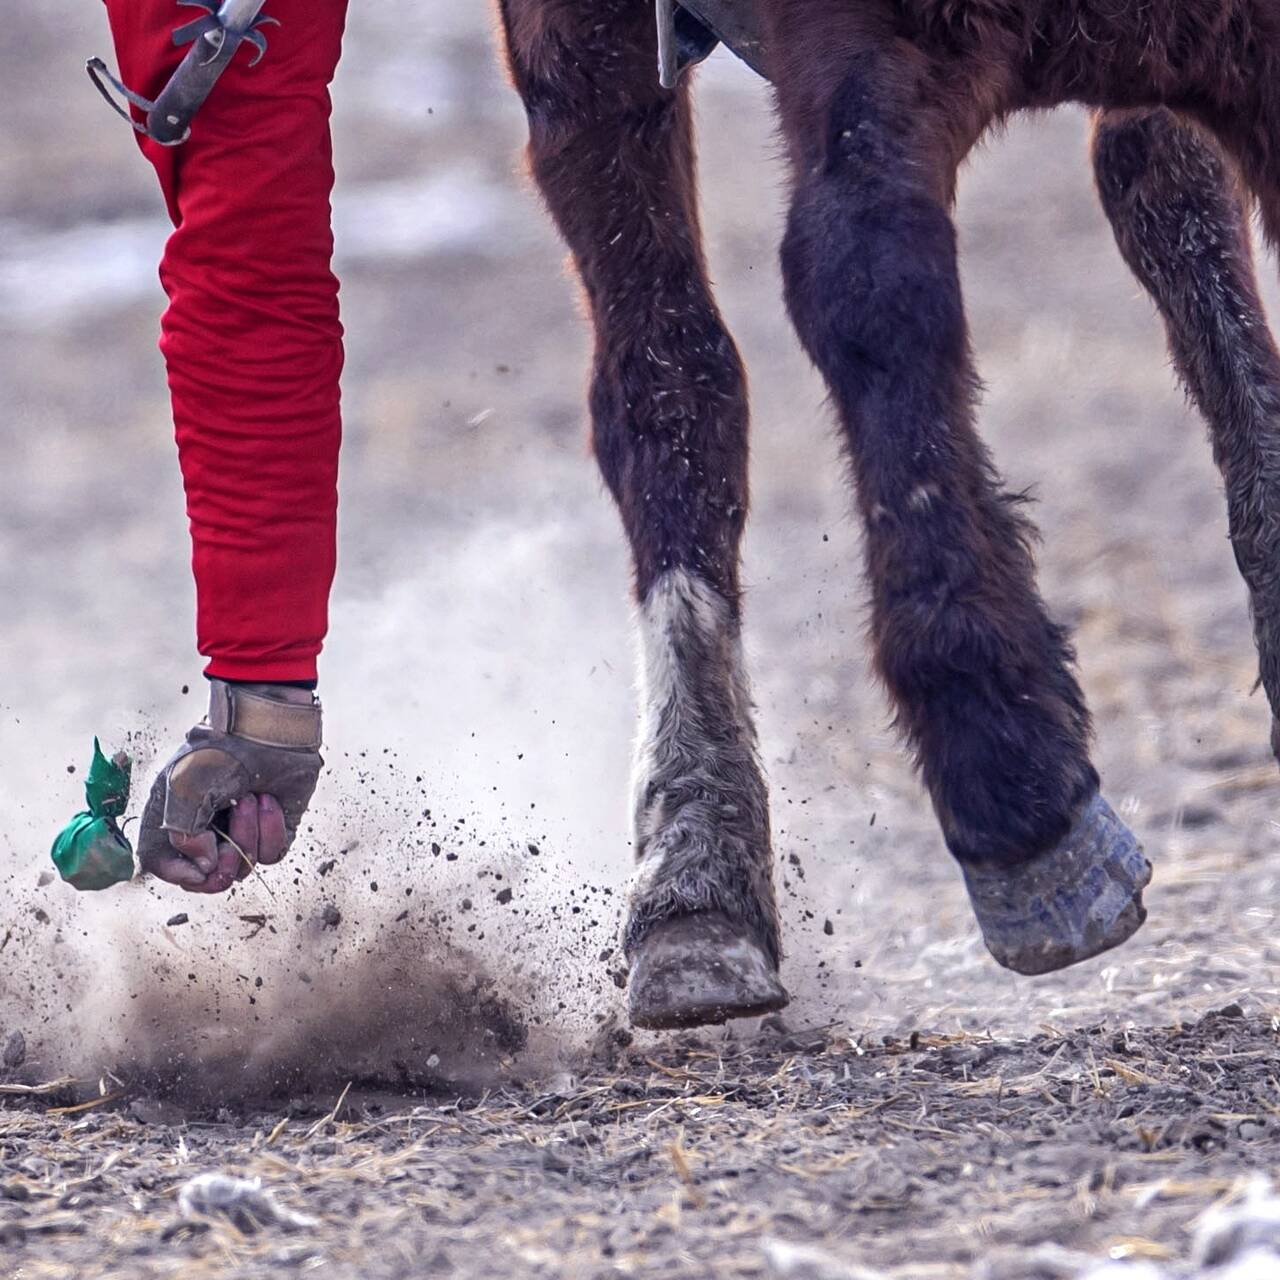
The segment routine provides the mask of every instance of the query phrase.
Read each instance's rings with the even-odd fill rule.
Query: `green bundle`
[[[132,760],[122,751],[108,761],[95,737],[93,759],[85,784],[87,811],[77,814],[59,834],[53,845],[52,858],[62,878],[78,890],[102,890],[132,879],[135,871],[133,850],[117,824],[128,806]]]

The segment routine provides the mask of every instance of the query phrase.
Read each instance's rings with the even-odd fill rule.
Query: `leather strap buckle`
[[[208,725],[217,732],[229,734],[261,745],[286,749],[319,751],[322,741],[322,711],[318,700],[309,705],[290,703],[218,680],[211,680]]]

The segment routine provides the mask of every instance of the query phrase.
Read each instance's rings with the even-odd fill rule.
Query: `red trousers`
[[[160,278],[169,300],[160,343],[166,362],[193,545],[198,649],[209,659],[206,674],[227,679],[276,682],[313,680],[327,625],[328,598],[336,561],[337,470],[341,431],[339,385],[343,356],[337,282],[332,273],[330,102],[328,88],[340,55],[347,0],[269,0],[265,12],[282,23],[265,29],[270,46],[264,60],[251,69],[249,45],[241,49],[195,120],[190,139],[176,149],[141,142],[159,177],[175,228],[164,252]],[[171,33],[194,13],[172,0],[106,0],[122,78],[133,90],[154,98],[186,51],[173,46]]]

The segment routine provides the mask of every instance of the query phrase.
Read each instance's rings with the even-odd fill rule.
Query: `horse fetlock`
[[[677,917],[715,911],[730,919],[776,962],[780,950],[779,931],[771,878],[772,849],[766,787],[754,758],[747,757],[716,769],[716,760],[704,761],[697,771],[654,779],[638,788],[643,799],[637,808],[636,843],[637,865],[631,886],[626,943],[630,952],[657,923]]]
[[[770,874],[771,844],[767,818],[752,806],[745,806],[730,818],[721,804],[711,801],[687,803],[647,838],[632,882],[629,939],[635,939],[642,931],[642,923],[672,915],[717,909],[751,926],[776,954],[776,932]]]
[[[1020,866],[1058,845],[1072,828],[1083,805],[1099,789],[1099,778],[1087,752],[1088,719],[1075,687],[1069,657],[1064,655],[1045,671],[1056,679],[1059,688],[1029,692],[1020,700],[1002,700],[994,696],[970,696],[970,690],[955,689],[943,706],[923,704],[933,718],[903,718],[917,748],[923,774],[949,849],[962,864]],[[901,699],[898,705],[917,710],[921,701]]]
[[[780,932],[771,879],[771,847],[763,783],[738,798],[724,792],[691,796],[688,781],[656,798],[631,892],[623,945],[631,967],[629,1002],[633,1024],[640,1027],[665,1028],[699,1025],[765,1013],[782,1007],[788,1001],[779,978]]]

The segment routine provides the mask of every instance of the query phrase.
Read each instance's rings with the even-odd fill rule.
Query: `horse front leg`
[[[974,426],[975,373],[969,347],[949,205],[957,163],[986,120],[964,120],[960,107],[979,111],[983,95],[958,90],[946,108],[931,107],[946,76],[956,88],[962,70],[903,56],[891,4],[852,6],[836,15],[820,0],[781,0],[768,6],[774,48],[788,51],[778,64],[779,105],[793,160],[794,194],[782,256],[788,303],[801,340],[828,382],[844,429],[864,523],[877,663],[922,770],[948,844],[960,863],[988,947],[1002,965],[1026,974],[1042,974],[1086,959],[1126,940],[1145,919],[1141,896],[1151,868],[1131,835],[1102,798],[1089,751],[1089,720],[1066,630],[1051,619],[1036,587],[1031,526],[1001,482]]]
[[[529,116],[531,172],[575,259],[596,334],[590,404],[595,454],[622,516],[633,554],[641,655],[641,723],[636,755],[634,817],[636,866],[624,942],[631,967],[629,994],[632,1023],[650,1029],[694,1025],[775,1010],[788,1001],[779,979],[780,939],[773,887],[768,802],[742,655],[739,546],[747,511],[747,398],[742,363],[716,308],[707,277],[696,210],[696,176],[687,85],[668,92],[657,84],[655,32],[649,0],[500,0],[511,70]]]

